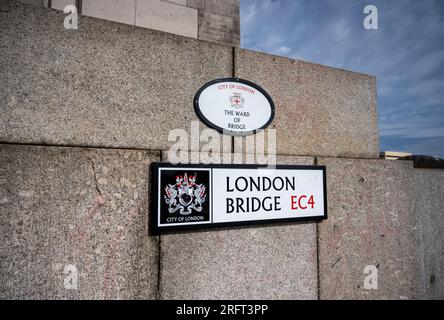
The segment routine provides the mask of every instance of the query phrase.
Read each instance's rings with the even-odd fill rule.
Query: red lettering
[[[297,204],[296,202],[297,196],[291,196],[291,210],[296,210],[298,209],[296,205]]]
[[[307,197],[307,195],[303,195],[299,196],[291,196],[291,210],[296,210],[300,209],[303,210],[307,209],[310,204],[312,210],[313,209],[314,209],[315,202],[314,201],[314,197],[312,194],[309,198],[307,203],[306,201]],[[303,205],[306,204],[305,206]]]
[[[308,204],[311,205],[312,210],[314,208],[314,204],[315,204],[313,195],[311,195],[309,199]]]
[[[304,197],[305,200],[307,197],[306,195],[303,195],[299,197],[298,206],[299,204],[299,206],[302,210],[307,209],[307,206],[303,206],[301,203],[301,201]]]

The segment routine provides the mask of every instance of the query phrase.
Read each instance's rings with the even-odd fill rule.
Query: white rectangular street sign
[[[239,225],[287,222],[306,220],[319,220],[327,218],[326,177],[326,171],[325,166],[277,166],[273,168],[250,165],[173,165],[166,163],[153,163],[152,168],[151,201],[152,199],[150,226],[151,232],[156,233],[166,231],[221,227]]]

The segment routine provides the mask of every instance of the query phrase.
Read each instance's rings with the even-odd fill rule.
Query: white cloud
[[[375,75],[378,82],[378,113],[380,117],[379,125],[382,145],[386,142],[408,145],[405,138],[418,143],[415,139],[440,139],[444,142],[444,40],[444,1],[426,0],[422,1],[408,0],[375,0],[371,3],[378,7],[379,15],[379,30],[368,31],[363,28],[363,8],[367,2],[363,0],[325,0],[321,1],[301,0],[262,1],[254,0],[241,0],[242,9],[254,6],[254,12],[246,16],[241,15],[242,46],[251,49]],[[430,153],[437,151],[430,149]]]

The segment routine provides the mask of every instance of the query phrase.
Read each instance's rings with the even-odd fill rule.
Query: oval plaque
[[[194,100],[194,104],[195,110],[200,119],[208,126],[217,130],[222,133],[234,135],[250,135],[266,128],[272,121],[274,117],[275,111],[274,103],[266,91],[259,86],[249,81],[236,78],[223,78],[211,81],[205,84],[197,93]]]

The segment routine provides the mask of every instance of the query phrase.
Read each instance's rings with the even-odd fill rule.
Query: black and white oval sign
[[[201,120],[207,125],[223,133],[235,135],[246,135],[253,134],[260,130],[265,129],[272,121],[274,117],[275,111],[274,103],[268,93],[259,86],[249,81],[236,78],[224,78],[214,80],[204,85],[197,93],[194,100],[195,111]]]

